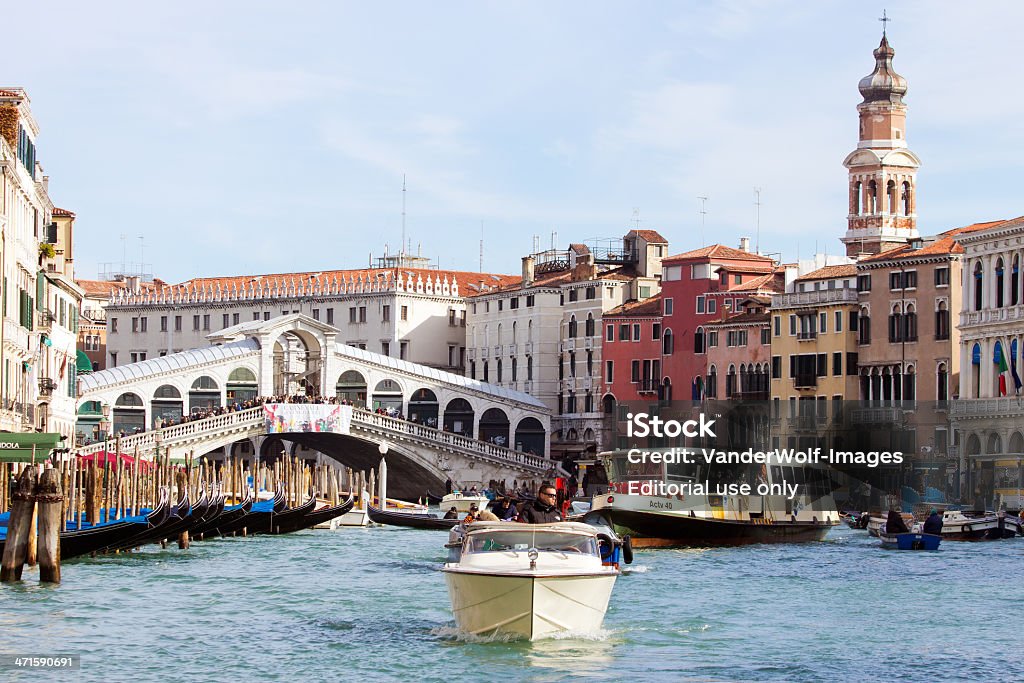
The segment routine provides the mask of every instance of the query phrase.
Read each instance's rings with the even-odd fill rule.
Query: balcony
[[[949,414],[952,419],[1024,417],[1024,405],[1015,397],[1003,397],[1001,398],[977,399],[959,399],[949,403]]]
[[[594,341],[593,337],[586,337],[584,340],[584,346],[585,350],[592,350],[594,346]]]
[[[881,424],[888,424],[901,423],[904,416],[904,410],[898,407],[875,407],[877,408],[858,409],[853,411],[851,416],[854,423]]]
[[[797,336],[798,341],[809,341],[817,339],[817,331],[805,331],[803,332],[799,332]]]
[[[567,352],[576,350],[576,342],[575,338],[569,338],[571,339],[564,340],[562,344],[563,348],[563,351]]]
[[[40,396],[51,396],[57,385],[55,381],[48,377],[42,377],[38,380],[39,388],[39,392]]]
[[[517,356],[518,344],[507,344],[506,347],[506,355],[511,356]]]
[[[994,308],[981,311],[965,311],[960,314],[960,326],[963,327],[996,323],[1020,321],[1024,319],[1024,305],[1017,305],[998,308]]]
[[[794,378],[794,386],[797,388],[816,388],[817,384],[817,375],[814,373],[798,373]]]
[[[534,352],[534,345],[531,341],[524,344],[524,351],[526,355],[532,355]]]
[[[829,304],[856,303],[858,299],[857,291],[851,288],[843,289],[824,290],[807,292],[800,292],[772,295],[772,309],[793,308],[801,306]]]
[[[502,354],[502,346],[500,345],[495,345],[493,348],[493,354],[495,358],[500,358]]]
[[[40,331],[47,331],[51,329],[52,325],[56,318],[52,312],[48,310],[39,311],[37,315],[37,326]]]
[[[470,348],[466,350],[467,352],[467,358],[470,360],[475,360],[476,358],[476,349]]]
[[[593,379],[589,376],[583,378],[583,391],[592,390],[593,386]]]

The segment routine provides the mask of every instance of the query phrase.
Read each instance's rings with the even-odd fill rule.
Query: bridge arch
[[[545,452],[546,433],[540,421],[533,417],[527,417],[520,420],[516,425],[514,442],[512,447],[516,450],[542,456]]]
[[[184,415],[184,406],[182,390],[173,383],[169,382],[161,385],[155,389],[150,403],[151,413],[151,425],[155,428],[158,423],[165,424],[178,420]]]
[[[354,369],[348,369],[340,373],[335,384],[335,395],[339,400],[346,401],[357,407],[365,407],[367,403],[368,389],[366,377],[359,371]]]
[[[116,398],[112,412],[112,423],[111,430],[114,435],[122,432],[129,434],[144,430],[147,422],[145,405],[141,397],[136,392],[124,392]]]
[[[228,404],[239,403],[259,397],[259,389],[256,369],[247,365],[240,365],[233,368],[228,375],[226,385],[226,400]]]
[[[478,429],[480,440],[488,441],[497,445],[508,447],[510,444],[509,440],[510,436],[510,421],[505,411],[500,408],[492,407],[484,411],[481,416]]]
[[[272,354],[274,393],[290,395],[301,394],[318,395],[322,394],[320,377],[325,361],[325,352],[328,347],[328,341],[322,331],[311,326],[297,324],[291,327],[279,330],[267,337],[267,346]]]
[[[471,437],[476,433],[475,426],[475,412],[470,402],[464,398],[458,397],[450,400],[445,406],[443,417],[443,427],[444,431]]]
[[[376,382],[373,390],[371,406],[373,410],[383,409],[389,412],[397,412],[404,415],[404,392],[402,383],[396,379],[390,378],[383,378]]]
[[[436,393],[429,388],[421,387],[411,394],[408,401],[408,419],[413,422],[431,427],[438,427],[439,409],[439,402]]]
[[[197,410],[206,410],[222,406],[222,395],[220,385],[216,379],[208,374],[201,374],[192,381],[188,395],[188,407],[190,414]]]

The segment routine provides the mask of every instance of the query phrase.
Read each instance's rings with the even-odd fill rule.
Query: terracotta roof
[[[831,265],[823,267],[796,278],[796,281],[817,280],[856,276],[856,264],[841,264],[839,265]]]
[[[75,213],[68,210],[62,208],[54,207],[52,214],[53,216],[68,217],[75,217]]]
[[[663,237],[656,230],[631,230],[629,234],[634,234],[644,239],[649,243],[663,243],[667,244],[668,240]]]
[[[701,258],[715,258],[737,260],[746,260],[771,263],[773,262],[771,258],[729,247],[720,244],[716,244],[695,250],[668,257],[662,263],[678,260]]]
[[[128,285],[125,281],[90,280],[76,279],[76,283],[83,289],[87,297],[99,297],[108,296],[112,290],[123,289]],[[140,287],[145,290],[154,290],[165,284],[167,284],[158,279],[153,282],[144,282],[140,283]]]
[[[573,271],[568,269],[536,275],[531,287],[556,287],[573,282]],[[637,277],[632,265],[628,265],[597,272],[592,279],[577,281],[581,283],[604,280],[629,281]],[[484,296],[500,292],[522,289],[522,276],[505,276],[509,279],[499,286],[478,292],[472,289],[465,291],[460,290],[460,294],[467,297]]]
[[[590,250],[588,246],[582,243],[571,243],[569,246],[569,250],[574,252],[578,254],[589,254]]]
[[[963,247],[955,241],[954,237],[965,233],[974,232],[991,228],[1007,221],[1003,220],[978,223],[949,230],[938,235],[935,240],[925,244],[919,249],[914,249],[907,244],[861,259],[862,262],[868,262],[906,259],[932,255],[943,255],[964,253]]]
[[[22,97],[22,93],[15,91],[7,89],[0,89],[0,97]]]
[[[602,318],[615,317],[638,317],[661,316],[662,308],[661,297],[660,294],[643,300],[632,300],[625,302],[621,305],[611,309],[603,314]]]

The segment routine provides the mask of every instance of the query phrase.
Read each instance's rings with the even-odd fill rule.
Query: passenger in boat
[[[542,524],[562,521],[562,517],[557,508],[557,492],[553,485],[545,483],[532,504],[527,504],[523,509],[519,517],[520,522],[531,524]]]
[[[923,532],[927,534],[931,534],[940,535],[942,530],[943,524],[942,518],[936,509],[932,509],[929,516],[924,523]]]
[[[468,513],[464,519],[463,517],[462,523],[466,525],[470,524],[477,520],[479,513],[479,508],[477,504],[472,504]]]
[[[884,533],[891,534],[909,533],[909,530],[899,512],[895,510],[889,510]]]
[[[446,514],[445,513],[444,519],[458,519],[458,513],[456,507],[452,506]]]
[[[509,496],[503,496],[499,501],[492,506],[494,514],[501,520],[507,520],[510,516],[515,514],[515,508]]]

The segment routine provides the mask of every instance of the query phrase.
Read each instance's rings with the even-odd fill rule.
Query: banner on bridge
[[[264,413],[266,432],[272,434],[303,432],[326,432],[349,435],[352,416],[352,406],[345,405],[288,403],[286,404],[264,404]]]

